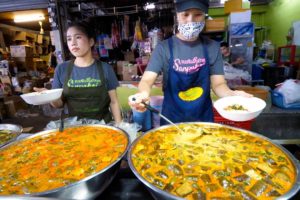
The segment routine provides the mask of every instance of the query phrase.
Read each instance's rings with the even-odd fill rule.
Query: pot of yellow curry
[[[170,125],[160,127],[149,131],[133,142],[128,152],[128,162],[131,169],[141,182],[145,184],[155,199],[161,200],[168,199],[172,200],[176,199],[203,200],[207,199],[216,200],[240,199],[255,200],[284,199],[288,199],[295,195],[300,188],[299,163],[289,152],[279,145],[273,143],[270,139],[255,133],[241,129],[219,124],[195,122],[196,123],[183,123],[177,124],[182,131]]]
[[[0,149],[0,197],[11,197],[15,199],[44,197],[59,199],[92,199],[99,195],[111,182],[119,169],[122,157],[125,155],[129,147],[129,135],[124,131],[114,127],[103,125],[85,125],[83,126],[76,126],[67,128],[62,132],[55,130],[44,131],[19,141],[14,142]]]

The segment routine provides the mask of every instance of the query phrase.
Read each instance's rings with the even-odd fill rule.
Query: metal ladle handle
[[[170,124],[171,124],[177,128],[175,129],[177,129],[181,132],[183,132],[183,130],[177,125],[170,120],[166,117],[163,115],[162,115],[160,111],[154,108],[148,104],[142,101],[141,103],[145,106],[148,110],[157,114],[166,121]],[[137,100],[133,97],[132,100],[133,101]]]
[[[150,111],[155,113],[160,114],[160,111],[159,111],[148,104],[143,101],[141,103]],[[137,99],[133,97],[132,100],[133,101],[135,101]]]

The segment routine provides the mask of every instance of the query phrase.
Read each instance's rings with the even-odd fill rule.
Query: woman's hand
[[[59,108],[63,107],[64,103],[63,105],[63,102],[61,98],[60,99],[53,101],[50,103],[54,108]],[[33,90],[37,92],[42,92],[47,90],[49,89],[44,88],[40,88],[34,87]]]
[[[150,95],[146,92],[142,92],[129,96],[128,101],[129,106],[133,109],[134,109],[139,112],[143,112],[146,111],[145,105],[142,104],[142,102],[148,103],[150,99],[149,96]]]

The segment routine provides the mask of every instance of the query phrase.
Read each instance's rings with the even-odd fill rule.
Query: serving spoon
[[[59,132],[63,132],[64,128],[64,109],[63,107],[61,113],[60,117],[60,121]]]

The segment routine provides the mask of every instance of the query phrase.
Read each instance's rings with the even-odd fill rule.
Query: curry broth
[[[52,132],[46,135],[42,135],[21,141],[12,146],[5,148],[0,151],[0,195],[36,193],[53,189],[64,186],[82,179],[100,171],[118,159],[123,154],[127,147],[128,143],[127,137],[120,131],[104,127],[88,126],[67,128],[62,132]]]
[[[174,195],[190,199],[274,199],[290,190],[295,181],[295,169],[293,164],[283,151],[268,141],[245,132],[216,125],[186,124],[179,127],[183,129],[187,126],[194,126],[189,130],[196,132],[200,130],[205,134],[190,141],[185,141],[182,136],[178,137],[178,131],[172,127],[163,128],[155,131],[142,137],[135,145],[132,150],[132,161],[133,165],[139,174],[145,179],[157,187]]]

